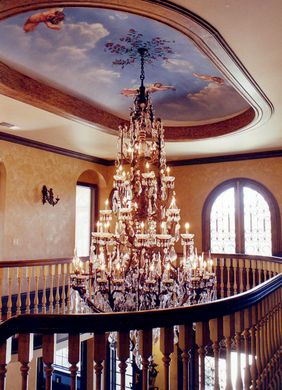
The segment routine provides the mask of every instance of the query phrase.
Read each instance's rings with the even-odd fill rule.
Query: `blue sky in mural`
[[[172,28],[150,19],[126,13],[103,9],[70,7],[64,9],[65,21],[60,31],[50,30],[42,22],[33,32],[25,33],[22,28],[28,16],[41,11],[35,11],[12,17],[0,23],[0,61],[11,64],[22,72],[89,100],[124,118],[128,117],[131,98],[121,95],[121,89],[126,88],[138,87],[139,81],[140,66],[137,62],[124,68],[112,64],[116,57],[103,49],[108,41],[116,42],[132,28],[143,34],[144,40],[149,40],[158,36],[169,41],[173,52],[167,61],[162,60],[146,66],[146,84],[157,82],[173,86],[177,89],[153,94],[153,101],[157,115],[166,120],[177,121],[206,121],[231,115],[248,108],[248,104],[243,99],[226,80],[223,84],[195,77],[193,73],[224,78],[214,66],[194,45],[188,38]]]

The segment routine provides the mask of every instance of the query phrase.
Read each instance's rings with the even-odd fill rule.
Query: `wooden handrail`
[[[37,314],[19,315],[11,318],[0,324],[0,344],[19,331],[19,328],[22,333],[73,333],[77,332],[81,333],[94,332],[119,331],[128,331],[132,329],[150,329],[160,327],[166,327],[196,322],[207,321],[214,318],[226,316],[245,309],[257,303],[282,286],[282,274],[279,274],[248,291],[234,296],[207,303],[185,307],[134,312],[93,314],[61,314],[55,315]]]
[[[71,263],[73,258],[71,257],[69,258],[59,258],[45,259],[23,260],[8,260],[0,261],[0,269],[3,268],[19,267],[36,266],[54,265],[59,264],[66,264]],[[255,255],[237,254],[215,253],[211,253],[212,257],[220,258],[221,257],[239,259],[262,260],[264,261],[278,263],[282,263],[282,258],[280,257],[261,256]],[[85,261],[89,260],[89,255],[84,257],[80,257],[81,261]]]
[[[218,253],[211,253],[212,257],[221,258],[226,258],[241,259],[258,260],[277,263],[282,263],[282,257],[272,256],[267,256],[251,255],[236,253],[237,254]]]
[[[70,258],[60,258],[44,259],[24,260],[8,260],[0,261],[0,269],[3,268],[21,267],[42,266],[50,265],[63,264],[68,264],[72,262],[73,258],[72,257]],[[89,256],[87,257],[80,257],[81,261],[85,261],[89,260]]]

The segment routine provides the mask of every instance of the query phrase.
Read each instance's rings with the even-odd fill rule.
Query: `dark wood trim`
[[[231,162],[249,160],[259,159],[272,158],[282,157],[282,150],[281,149],[277,150],[274,150],[258,152],[254,152],[239,154],[224,155],[220,156],[203,157],[191,159],[175,160],[168,161],[171,166],[177,166],[196,165],[207,164],[218,163]]]
[[[48,144],[18,136],[3,132],[0,132],[0,140],[38,149],[86,161],[106,166],[114,166],[114,160],[108,160],[67,149]],[[229,155],[196,158],[192,159],[178,160],[168,160],[169,166],[182,166],[197,165],[218,163],[242,161],[248,160],[272,158],[277,158],[282,157],[282,150],[272,150],[268,151]]]
[[[71,150],[52,145],[14,135],[3,132],[0,132],[0,140],[13,143],[19,144],[25,146],[34,148],[50,152],[62,155],[69,157],[78,159],[106,166],[110,166],[114,165],[114,161],[96,157],[85,154]]]
[[[184,307],[169,309],[150,310],[146,311],[110,313],[49,315],[41,314],[26,314],[13,317],[5,321],[0,324],[0,344],[18,332],[25,333],[39,333],[43,334],[64,333],[103,333],[109,331],[128,331],[134,329],[148,329],[171,326],[196,322],[206,322],[213,318],[222,317],[240,311],[257,303],[281,287],[282,279],[282,274],[279,274],[263,283],[258,286],[241,294],[207,303],[205,303]]]
[[[263,184],[252,179],[246,178],[233,178],[225,181],[214,188],[207,197],[204,203],[202,211],[202,247],[204,251],[210,251],[210,215],[212,206],[214,201],[220,193],[232,187],[235,189],[235,199],[239,196],[240,204],[238,210],[238,203],[236,211],[236,200],[235,203],[235,212],[240,214],[240,218],[236,216],[237,219],[235,228],[236,230],[236,237],[240,231],[243,235],[243,210],[241,206],[243,201],[242,187],[245,186],[249,187],[259,192],[265,199],[269,205],[271,216],[272,248],[272,253],[274,256],[280,254],[282,249],[281,244],[281,217],[279,205],[270,190]],[[244,251],[243,236],[236,242],[236,250],[241,253]],[[236,194],[236,188],[237,190],[237,197]]]

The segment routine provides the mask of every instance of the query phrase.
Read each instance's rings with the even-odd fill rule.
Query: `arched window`
[[[209,250],[214,253],[244,253],[248,254],[270,256],[273,254],[278,254],[280,250],[280,214],[279,207],[274,197],[266,187],[253,180],[242,178],[226,181],[215,188],[208,197],[204,205],[202,222],[203,232],[203,248],[207,251]]]

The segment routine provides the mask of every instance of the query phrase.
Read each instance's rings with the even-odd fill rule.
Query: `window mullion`
[[[235,186],[235,216],[236,248],[236,253],[244,253],[245,251],[244,227],[244,206],[243,191],[243,187],[240,181],[236,181]]]

